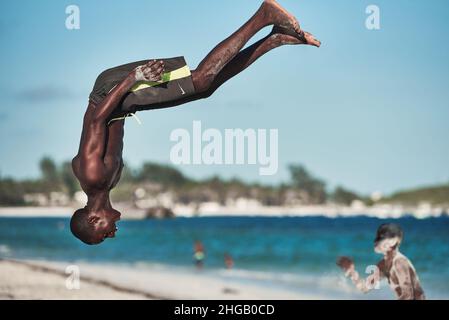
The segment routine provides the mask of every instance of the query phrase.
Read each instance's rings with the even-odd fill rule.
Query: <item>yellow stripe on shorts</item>
[[[186,66],[180,68],[172,71],[170,72],[163,73],[160,81],[155,82],[147,81],[142,81],[136,84],[136,85],[129,91],[134,92],[151,87],[153,87],[172,81],[188,77],[192,74],[191,73],[189,68],[186,64]]]

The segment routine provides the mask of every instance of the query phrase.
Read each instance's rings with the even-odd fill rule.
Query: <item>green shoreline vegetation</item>
[[[163,193],[169,192],[173,198],[174,202],[184,204],[214,202],[224,205],[230,200],[241,198],[256,200],[263,206],[320,205],[330,203],[342,205],[349,205],[356,200],[363,202],[367,206],[373,205],[374,201],[368,196],[362,195],[339,186],[329,192],[324,181],[314,176],[303,165],[295,164],[288,166],[290,177],[289,181],[275,185],[263,185],[256,183],[248,183],[236,178],[230,179],[223,179],[218,176],[197,180],[184,175],[181,171],[170,165],[147,162],[138,168],[131,168],[125,165],[120,183],[111,193],[111,197],[114,202],[132,202],[137,189],[145,190],[146,195],[153,196]],[[67,203],[74,201],[74,195],[81,190],[78,182],[72,172],[71,165],[69,161],[58,164],[49,157],[43,157],[39,163],[40,173],[39,178],[19,180],[13,178],[0,176],[0,206],[35,206],[40,204],[35,195],[50,199],[52,194],[56,193],[65,197]],[[408,206],[416,206],[423,202],[433,205],[449,205],[449,183],[445,185],[419,188],[411,190],[400,191],[380,199],[377,203],[398,204]]]

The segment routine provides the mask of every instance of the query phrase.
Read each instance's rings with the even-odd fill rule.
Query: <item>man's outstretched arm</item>
[[[113,113],[124,96],[138,81],[157,81],[161,80],[161,77],[164,70],[164,65],[163,61],[151,60],[146,64],[135,69],[119,84],[112,90],[96,108],[92,121],[102,123],[106,122],[109,117]]]
[[[359,274],[355,269],[355,266],[351,258],[345,257],[341,257],[337,260],[337,264],[345,273],[345,277],[350,277],[353,283],[357,289],[364,293],[366,293],[372,290],[376,287],[376,283],[380,282],[381,275],[379,267],[379,263],[373,274],[372,274],[365,279],[361,278]]]

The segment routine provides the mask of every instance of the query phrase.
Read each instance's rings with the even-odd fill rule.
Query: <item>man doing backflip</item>
[[[89,97],[89,104],[85,113],[79,150],[72,162],[73,170],[88,198],[87,205],[73,214],[71,221],[71,231],[78,239],[88,244],[98,244],[106,238],[114,237],[117,230],[115,223],[120,219],[120,213],[112,207],[109,197],[110,190],[115,187],[119,180],[123,166],[122,154],[124,130],[124,118],[138,111],[172,107],[208,97],[225,82],[242,71],[267,52],[283,45],[294,45],[305,44],[319,47],[320,43],[310,34],[301,30],[297,19],[273,0],[265,0],[255,14],[241,27],[234,33],[215,47],[193,71],[189,69],[183,57],[169,59],[149,60],[132,63],[107,70],[100,74]],[[257,32],[268,26],[273,26],[272,33],[245,49],[242,48]]]

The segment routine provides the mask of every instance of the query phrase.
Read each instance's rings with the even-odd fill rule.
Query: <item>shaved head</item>
[[[90,245],[95,244],[95,229],[93,225],[89,221],[89,211],[84,208],[76,210],[71,219],[70,226],[72,234],[80,240],[86,244]]]
[[[116,223],[120,218],[120,212],[111,208],[97,211],[92,211],[86,208],[76,210],[71,219],[70,227],[73,235],[86,244],[90,245],[102,243],[107,238],[114,238],[117,230]]]

